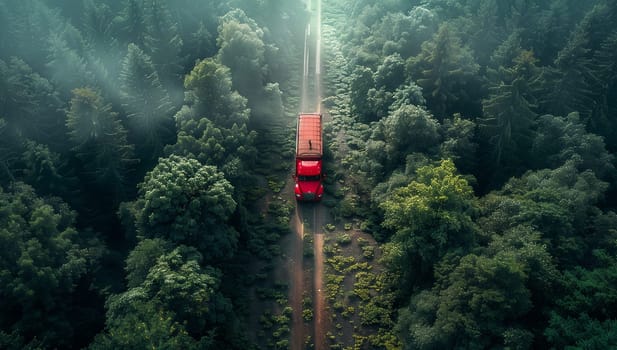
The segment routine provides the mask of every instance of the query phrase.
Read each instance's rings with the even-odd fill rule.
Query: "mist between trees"
[[[293,149],[293,134],[286,127],[298,109],[304,28],[308,17],[305,3],[301,1],[92,0],[0,0],[0,349],[77,348],[108,349],[141,348],[257,349],[246,328],[250,306],[246,269],[256,258],[267,262],[280,253],[277,242],[289,229],[289,203],[270,202],[265,216],[258,211],[265,194],[284,182]],[[615,153],[617,146],[617,1],[573,1],[424,0],[406,1],[329,0],[324,2],[325,105],[332,114],[327,159],[335,165],[329,181],[344,181],[348,194],[326,198],[336,217],[354,218],[380,242],[385,269],[378,290],[362,314],[362,330],[348,348],[376,349],[589,348],[604,349],[617,346],[617,234]]]

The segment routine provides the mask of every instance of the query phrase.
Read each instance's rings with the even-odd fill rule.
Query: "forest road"
[[[303,306],[302,302],[304,291],[303,249],[303,244],[304,226],[300,215],[298,206],[296,205],[291,222],[291,228],[293,232],[292,242],[290,246],[291,250],[289,253],[290,258],[288,261],[289,266],[288,270],[290,274],[290,285],[289,304],[292,309],[292,320],[290,332],[291,339],[290,344],[292,350],[296,350],[304,349],[304,327],[302,313]],[[293,187],[288,193],[294,194]]]
[[[313,215],[313,235],[314,263],[313,286],[314,323],[314,350],[323,350],[327,349],[327,344],[326,337],[328,325],[328,319],[326,313],[326,303],[325,292],[323,283],[324,269],[324,257],[323,253],[324,237],[323,227],[324,227],[324,208],[322,204],[318,204],[313,207],[312,213]]]
[[[309,334],[315,350],[324,350],[328,348],[326,336],[328,329],[328,317],[326,311],[326,301],[323,281],[324,271],[324,258],[323,254],[324,236],[323,229],[328,210],[320,203],[296,203],[294,214],[291,225],[294,241],[290,255],[292,259],[290,270],[290,281],[292,285],[290,290],[289,301],[293,311],[291,330],[290,350],[298,350],[305,349]],[[322,112],[321,105],[322,84],[321,77],[321,0],[312,1],[308,0],[307,5],[311,12],[311,17],[306,26],[304,39],[302,93],[300,108],[300,112]],[[303,315],[303,297],[311,297],[313,308],[313,321],[308,330],[305,326]],[[305,225],[313,240],[313,257],[312,261],[308,259],[304,265],[304,247]]]

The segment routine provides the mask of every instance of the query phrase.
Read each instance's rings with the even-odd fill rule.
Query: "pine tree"
[[[129,43],[127,56],[123,60],[120,76],[123,104],[128,114],[129,127],[137,142],[139,156],[144,159],[155,160],[162,154],[162,149],[165,145],[173,142],[174,128],[172,116],[172,106],[168,95],[161,83],[157,72],[149,56],[142,51],[139,47]]]
[[[70,102],[70,107],[67,117],[67,126],[69,130],[69,138],[74,145],[73,150],[82,164],[82,175],[86,181],[103,189],[115,200],[121,199],[124,193],[124,186],[129,168],[132,161],[133,146],[128,144],[126,131],[117,118],[117,113],[113,112],[110,104],[105,104],[99,93],[89,88],[82,88],[73,90],[73,97]]]
[[[471,94],[478,93],[471,87],[478,83],[475,81],[479,68],[469,50],[461,45],[460,40],[447,25],[442,25],[432,40],[423,44],[422,52],[411,60],[411,72],[418,78],[417,82],[422,88],[429,108],[440,121],[456,112],[468,113],[468,110],[461,110],[463,106],[473,100]]]
[[[150,56],[159,75],[161,82],[169,91],[181,84],[180,75],[182,70],[180,54],[183,44],[182,39],[178,33],[177,25],[174,21],[164,2],[159,0],[147,0],[147,7],[145,44],[144,48]]]
[[[483,102],[484,115],[481,120],[480,127],[492,147],[492,158],[496,167],[515,168],[521,165],[526,160],[530,149],[533,136],[532,129],[537,115],[535,111],[536,106],[533,82],[539,72],[535,64],[536,60],[531,51],[523,51],[514,61],[514,66],[509,68],[502,68],[498,74],[499,81],[495,81],[489,89],[490,95]]]
[[[146,18],[144,11],[143,0],[125,0],[123,10],[120,16],[114,21],[117,23],[119,36],[125,44],[133,43],[140,47],[145,47],[146,23]]]

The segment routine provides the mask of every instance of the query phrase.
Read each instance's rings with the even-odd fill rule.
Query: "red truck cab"
[[[322,166],[323,145],[322,140],[322,118],[321,114],[315,113],[303,113],[298,116],[296,147],[296,170],[294,175],[295,183],[295,199],[302,201],[318,201],[322,198],[324,191],[322,180],[324,176]]]

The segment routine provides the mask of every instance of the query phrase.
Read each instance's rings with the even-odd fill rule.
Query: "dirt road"
[[[323,230],[325,214],[323,205],[319,204],[312,207],[313,221],[313,247],[314,251],[313,284],[314,326],[314,349],[318,350],[327,349],[326,336],[329,324],[326,312],[326,300],[323,282],[324,268],[324,257],[323,253],[324,239],[324,234]]]
[[[323,285],[323,246],[324,242],[323,229],[327,213],[325,207],[319,203],[297,203],[291,223],[294,241],[291,245],[289,268],[291,285],[289,299],[293,311],[290,342],[292,350],[299,350],[304,349],[309,335],[315,350],[322,350],[327,349],[326,335],[328,330],[328,317],[326,313],[325,296]],[[308,0],[307,5],[311,12],[311,17],[305,30],[302,90],[302,96],[299,112],[321,112],[321,0]],[[303,316],[303,295],[312,297],[313,313],[313,321],[309,328],[305,326]],[[312,234],[313,244],[313,259],[303,259],[303,240],[305,232],[304,225],[308,225],[306,232]]]
[[[290,273],[289,303],[292,309],[292,322],[290,332],[291,342],[290,340],[291,350],[297,350],[304,349],[304,341],[305,333],[302,314],[303,305],[302,301],[304,290],[303,246],[303,240],[304,230],[303,223],[300,217],[298,205],[296,205],[291,222],[291,228],[293,232],[292,241],[289,246],[292,250],[288,254],[288,270]],[[291,191],[287,192],[293,195],[293,186]]]

